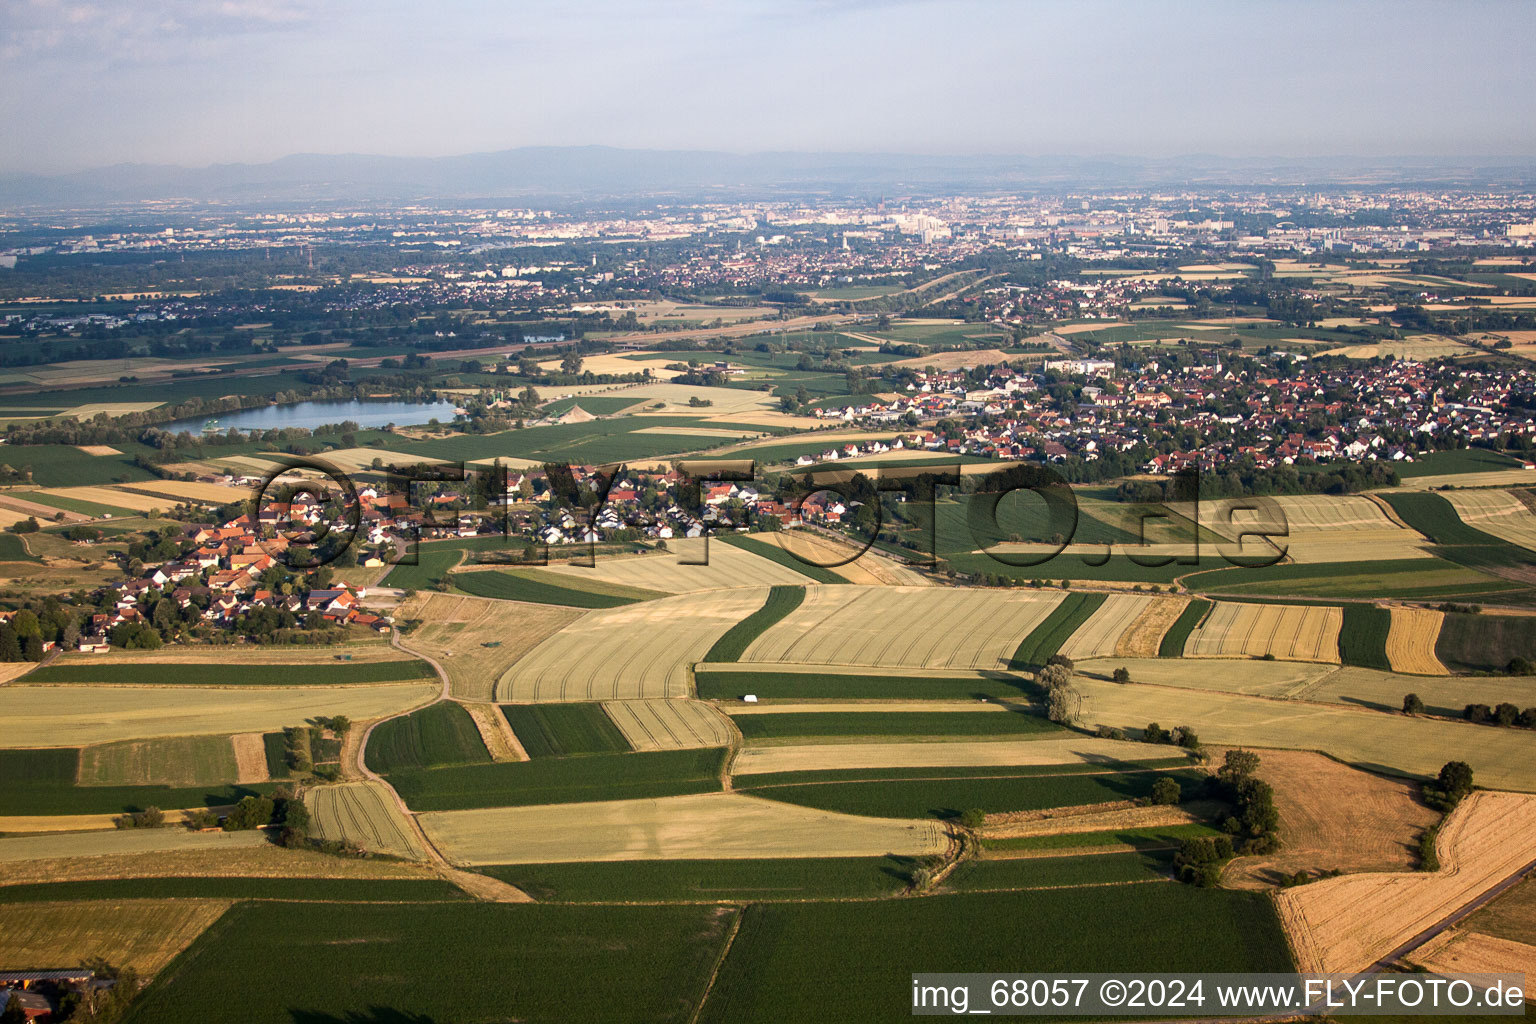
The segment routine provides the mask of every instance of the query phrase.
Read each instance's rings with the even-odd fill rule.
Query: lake
[[[352,421],[364,428],[377,428],[392,423],[400,426],[424,424],[434,418],[450,423],[455,417],[455,405],[450,402],[421,402],[398,400],[374,401],[317,401],[262,407],[218,414],[216,424],[205,430],[209,417],[180,420],[165,425],[164,429],[174,433],[185,431],[195,434],[224,432],[233,429],[244,431],[297,427],[312,429],[321,425]]]

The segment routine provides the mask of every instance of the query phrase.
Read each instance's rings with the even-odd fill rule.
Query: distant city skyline
[[[801,0],[715,4],[699,0],[529,8],[474,1],[433,8],[399,1],[148,0],[130,5],[64,0],[14,0],[0,7],[0,171],[53,174],[120,163],[259,163],[296,153],[444,156],[534,146],[604,145],[651,149],[945,154],[1314,156],[1459,155],[1536,157],[1536,5],[1501,0],[1448,5],[1421,3],[1151,4],[1111,0],[1037,3]]]

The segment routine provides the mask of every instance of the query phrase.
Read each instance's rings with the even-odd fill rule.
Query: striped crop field
[[[809,586],[804,603],[750,644],[740,660],[745,663],[836,665],[898,668],[1003,669],[1023,638],[1052,612],[1060,595],[1039,592],[943,588]]]
[[[1045,664],[1079,628],[1085,624],[1106,601],[1106,595],[1101,593],[1069,593],[1051,611],[1018,645],[1009,662],[1009,669],[1018,669]]]
[[[1155,605],[1172,604],[1155,597],[1131,594],[1111,594],[1069,638],[1059,649],[1058,653],[1075,660],[1086,658],[1112,656],[1119,651],[1123,635]]]
[[[1339,663],[1338,637],[1343,623],[1343,612],[1337,607],[1218,602],[1203,623],[1192,631],[1184,649],[1185,657],[1222,657],[1274,655],[1275,659]]]
[[[738,590],[681,595],[623,607],[589,612],[548,637],[504,672],[496,686],[496,700],[503,702],[582,701],[689,696],[688,671],[728,629],[762,607],[766,597],[764,588],[743,588]]]
[[[366,781],[311,788],[305,793],[304,802],[310,813],[313,833],[322,840],[342,842],[355,848],[416,860],[426,860],[426,854],[410,823],[399,810],[390,791],[381,783]]]
[[[729,720],[710,704],[692,700],[653,700],[608,701],[603,708],[636,751],[728,746],[732,737]]]
[[[1427,675],[1445,675],[1449,673],[1436,655],[1435,650],[1444,614],[1438,610],[1408,607],[1391,608],[1391,623],[1386,646],[1386,651],[1392,672]]]

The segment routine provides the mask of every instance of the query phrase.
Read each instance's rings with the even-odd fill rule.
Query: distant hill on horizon
[[[1236,158],[1202,155],[1157,159],[1121,156],[939,156],[904,154],[770,152],[753,154],[582,146],[517,148],[496,152],[440,157],[395,157],[355,154],[297,154],[260,164],[218,164],[198,169],[171,165],[123,164],[60,175],[0,174],[0,207],[77,206],[174,199],[245,204],[342,201],[393,202],[420,200],[515,199],[581,200],[675,194],[694,198],[773,194],[833,197],[947,192],[1157,186],[1243,186],[1526,185],[1536,181],[1536,157],[1376,157]]]

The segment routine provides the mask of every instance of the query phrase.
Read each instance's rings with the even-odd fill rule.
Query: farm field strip
[[[948,588],[849,587],[809,587],[803,604],[747,647],[742,662],[792,662],[879,667],[1004,669],[1018,644],[1056,605],[1059,595],[1001,591],[976,591]]]
[[[670,551],[644,555],[598,557],[595,566],[554,565],[541,569],[543,573],[576,581],[593,580],[645,590],[676,594],[772,585],[794,585],[808,582],[806,575],[751,552],[715,539],[706,544],[702,538],[668,541]]]
[[[1432,778],[1448,760],[1463,760],[1472,765],[1481,785],[1536,792],[1536,761],[1531,756],[1531,737],[1528,732],[1429,718],[1416,718],[1344,705],[1281,700],[1209,690],[1111,683],[1079,674],[1076,683],[1086,697],[1081,725],[1091,729],[1101,725],[1138,730],[1148,721],[1191,726],[1205,744],[1323,751],[1347,763],[1390,773]],[[1403,692],[1419,684],[1405,682]],[[1391,708],[1400,706],[1400,694]]]
[[[184,787],[221,784],[236,781],[240,772],[231,738],[227,735],[166,737],[152,740],[129,740],[86,746],[81,751],[78,784],[82,786],[116,786],[157,785]],[[260,763],[265,776],[264,753]]]
[[[747,588],[724,592],[683,595],[617,608],[589,612],[544,640],[504,672],[496,684],[496,699],[504,702],[573,701],[688,696],[687,670],[732,626],[762,606],[766,596],[764,588]]]
[[[1206,620],[1191,633],[1184,649],[1185,657],[1229,657],[1241,655],[1260,656],[1271,654],[1277,659],[1339,663],[1338,636],[1343,623],[1343,612],[1336,607],[1253,604],[1218,601]]]
[[[1536,1000],[1536,946],[1483,934],[1479,932],[1457,928],[1443,933],[1410,954],[1411,961],[1436,974],[1503,973],[1525,974],[1526,979],[1524,991],[1527,1002]]]
[[[712,705],[696,700],[653,699],[605,702],[603,708],[635,751],[728,746],[732,739],[732,730],[728,719]]]
[[[420,843],[410,822],[399,810],[392,795],[383,784],[370,781],[360,781],[312,788],[305,793],[304,802],[310,813],[315,835],[320,839],[340,842],[365,850],[413,860],[425,860],[427,856]]]
[[[283,689],[172,687],[118,687],[83,684],[62,686],[13,684],[0,688],[0,718],[10,726],[3,740],[9,746],[70,746],[169,736],[261,731],[274,732],[318,716],[344,715],[356,722],[399,713],[434,698],[439,688],[419,683],[332,686],[309,686]]]
[[[1189,602],[1185,597],[1169,597],[1156,600],[1144,607],[1139,615],[1125,630],[1117,642],[1113,654],[1124,657],[1157,657],[1164,635],[1179,619]]]
[[[938,823],[867,818],[813,810],[741,794],[719,793],[607,802],[425,813],[418,817],[428,834],[451,861],[460,865],[623,860],[848,856],[923,855],[941,852],[947,840]]]
[[[509,604],[492,600],[443,594],[425,594],[400,607],[397,618],[421,618],[422,625],[410,633],[404,642],[434,657],[449,676],[451,696],[467,700],[488,701],[494,699],[497,680],[524,654],[582,616],[577,609],[547,605]]]
[[[939,743],[917,741],[846,744],[810,744],[752,747],[741,750],[731,768],[734,777],[771,773],[880,768],[1023,766],[1102,764],[1110,771],[1116,761],[1137,761],[1166,748],[1155,748],[1139,743],[1073,735],[1065,738],[971,740]]]
[[[1242,659],[1104,658],[1086,660],[1077,664],[1077,672],[1109,680],[1116,668],[1126,667],[1134,684],[1152,684],[1273,697],[1296,696],[1332,673],[1340,671],[1337,666],[1315,663]]]
[[[1162,603],[1160,598],[1131,594],[1110,594],[1082,626],[1078,628],[1057,651],[1072,660],[1112,655],[1119,649],[1121,638],[1155,604]]]
[[[1281,919],[1292,941],[1300,971],[1309,972],[1360,972],[1404,942],[1443,919],[1536,858],[1536,795],[1480,791],[1467,796],[1441,827],[1435,844],[1442,868],[1434,872],[1361,874],[1322,880],[1306,886],[1283,890],[1276,897]]]
[[[106,902],[51,902],[0,904],[0,933],[7,937],[0,949],[0,970],[34,970],[38,964],[78,964],[97,956],[116,967],[133,969],[146,979],[153,977],[228,909],[230,901],[129,899]]]
[[[270,841],[260,830],[210,833],[190,832],[180,828],[153,829],[94,831],[88,833],[0,837],[0,863],[23,861],[149,853],[162,854],[177,851],[247,849],[265,845]]]
[[[1386,646],[1387,657],[1393,671],[1421,675],[1447,675],[1448,671],[1435,654],[1435,648],[1445,613],[1436,610],[1402,606],[1391,608],[1391,623]]]
[[[1475,490],[1454,489],[1439,492],[1455,509],[1459,517],[1469,525],[1526,548],[1536,550],[1536,515],[1518,497],[1505,490]]]

